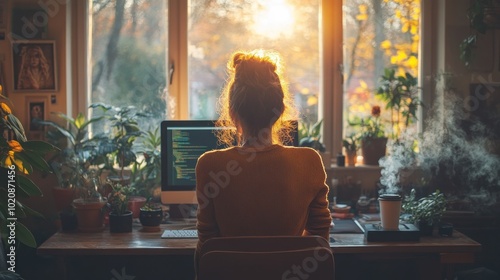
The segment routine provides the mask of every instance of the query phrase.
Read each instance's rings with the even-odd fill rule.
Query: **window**
[[[365,117],[370,111],[370,105],[376,104],[374,93],[378,87],[377,80],[385,67],[397,66],[398,72],[407,71],[417,76],[418,62],[420,0],[346,0],[342,1],[320,0],[160,0],[88,0],[90,18],[88,23],[90,46],[89,84],[90,103],[101,102],[117,106],[134,105],[154,115],[153,124],[164,119],[213,119],[217,117],[216,102],[226,77],[226,63],[231,53],[239,49],[267,48],[279,51],[287,64],[287,76],[291,92],[295,94],[296,102],[305,121],[313,122],[324,119],[323,139],[329,152],[336,153],[341,151],[342,131],[350,132],[346,121],[354,116]]]
[[[377,105],[382,108],[381,118],[386,125],[386,134],[398,134],[398,128],[404,124],[390,126],[391,120],[395,123],[404,121],[404,116],[385,109],[385,103],[376,94],[377,90],[381,85],[381,77],[385,75],[385,69],[394,69],[396,77],[401,76],[406,77],[406,72],[418,78],[418,55],[420,36],[419,30],[420,10],[420,0],[344,0],[343,8],[344,76],[344,98],[343,102],[344,132],[346,136],[356,131],[348,122],[358,118],[370,117],[372,106]],[[409,128],[416,129],[416,124],[412,124]]]
[[[100,102],[110,105],[122,107],[132,105],[154,116],[151,121],[157,125],[165,118],[166,112],[165,90],[166,84],[167,24],[167,2],[163,0],[106,1],[94,0],[90,10],[92,20],[90,25],[91,53],[90,57],[91,81],[91,104]]]
[[[319,17],[320,5],[319,0],[230,0],[222,1],[190,0],[188,7],[188,23],[187,27],[189,118],[196,119],[217,119],[216,103],[222,87],[226,78],[226,63],[232,52],[239,50],[250,50],[260,48],[278,50],[282,56],[285,62],[290,91],[294,96],[304,118],[314,121],[318,119],[318,106],[320,87],[320,49]]]
[[[91,63],[92,103],[101,102],[116,106],[134,105],[157,116],[159,120],[167,118],[217,119],[217,100],[226,78],[226,63],[232,52],[239,50],[249,50],[257,48],[274,49],[282,54],[287,65],[290,91],[295,94],[297,103],[306,119],[317,120],[320,88],[319,0],[269,1],[238,0],[216,1],[203,0],[177,1],[156,0],[152,1],[139,0],[115,1],[94,0],[90,10],[92,14],[91,31],[92,48]],[[167,42],[168,30],[175,30],[170,35],[171,49]],[[172,87],[167,87],[167,69]],[[187,34],[186,46],[181,41],[185,37],[180,34]],[[187,12],[187,21],[181,16]],[[187,68],[187,80],[183,72]],[[170,58],[167,66],[167,52]],[[187,106],[181,100],[187,99]],[[168,4],[172,12],[167,12]]]

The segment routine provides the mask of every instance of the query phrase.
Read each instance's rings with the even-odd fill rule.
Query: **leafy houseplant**
[[[378,160],[385,155],[386,151],[387,137],[385,137],[384,127],[382,126],[380,118],[381,110],[379,106],[372,106],[371,116],[365,119],[356,118],[348,123],[352,126],[359,127],[360,129],[360,133],[358,137],[361,143],[362,154],[364,160],[364,164],[371,165],[378,165]]]
[[[128,199],[130,195],[134,192],[134,188],[129,186],[124,186],[119,183],[113,183],[112,190],[108,196],[107,206],[111,213],[118,215],[123,215],[130,211],[128,208]]]
[[[149,200],[144,206],[140,208],[140,214],[139,219],[143,227],[146,231],[160,231],[159,226],[162,220],[163,216],[163,210],[160,205]]]
[[[323,162],[324,167],[330,167],[331,163],[331,157],[329,152],[327,152],[325,146],[321,140],[321,132],[323,121],[324,120],[320,120],[313,124],[307,123],[299,123],[299,146],[304,147],[309,147],[314,149],[319,152]]]
[[[399,139],[402,129],[405,129],[417,119],[416,115],[418,107],[422,104],[418,96],[417,79],[407,72],[404,76],[396,76],[395,69],[387,69],[384,70],[384,74],[381,78],[381,84],[377,91],[377,96],[381,97],[386,103],[386,109],[390,109],[391,129],[391,139]]]
[[[103,117],[92,118],[87,120],[81,112],[74,118],[61,113],[53,113],[59,119],[64,121],[64,125],[51,121],[40,121],[39,123],[55,129],[48,131],[47,137],[51,142],[60,146],[61,151],[51,158],[50,162],[52,169],[56,175],[60,186],[53,188],[54,199],[61,216],[61,223],[73,215],[73,206],[77,211],[77,216],[80,216],[79,228],[91,231],[94,226],[97,229],[101,228],[99,209],[104,206],[104,201],[101,197],[100,183],[96,171],[91,169],[94,159],[98,157],[98,149],[100,142],[104,137],[101,135],[96,135],[90,139],[89,134],[89,128],[91,124],[101,121]],[[94,212],[95,221],[82,216],[87,212]],[[94,209],[94,211],[82,210],[89,208]],[[66,224],[62,224],[63,228]]]
[[[161,154],[160,150],[161,144],[161,138],[158,126],[156,129],[151,129],[145,132],[142,136],[142,145],[139,149],[138,155],[141,155],[140,160],[133,164],[131,176],[131,185],[137,190],[138,194],[147,197],[151,197],[155,200],[159,200],[161,177]]]
[[[134,191],[133,187],[128,186],[124,186],[119,183],[112,183],[112,190],[109,195],[108,198],[107,206],[110,212],[109,215],[109,226],[111,232],[132,232],[132,223],[133,219],[132,212],[128,208],[129,197]]]
[[[71,204],[75,209],[78,222],[78,227],[79,231],[92,232],[103,230],[103,222],[102,209],[106,203],[105,198],[103,198],[101,192],[103,192],[100,181],[100,175],[97,169],[90,167],[95,165],[104,142],[108,138],[101,134],[96,135],[90,139],[89,132],[90,125],[100,121],[104,118],[100,117],[88,119],[80,112],[74,119],[62,113],[55,113],[58,118],[64,120],[66,124],[62,125],[55,122],[49,121],[41,121],[42,124],[56,129],[48,132],[48,138],[55,142],[59,143],[64,139],[61,152],[54,157],[51,162],[53,169],[59,180],[60,186],[68,188],[73,188],[76,194],[76,198],[72,200]]]
[[[414,224],[418,225],[421,231],[427,234],[432,233],[433,227],[437,225],[440,221],[443,215],[446,210],[446,200],[444,194],[437,190],[430,194],[419,199],[416,198],[416,193],[415,189],[412,189],[409,196],[405,197],[402,206],[404,213],[409,214],[408,220]],[[424,230],[425,227],[428,231]]]
[[[93,159],[97,157],[97,147],[101,145],[99,141],[104,137],[101,135],[97,135],[90,139],[88,130],[90,125],[100,121],[103,117],[94,118],[87,120],[81,112],[74,118],[68,116],[62,113],[53,113],[60,119],[65,120],[65,126],[52,121],[39,121],[40,124],[55,128],[47,133],[47,137],[51,142],[60,146],[61,152],[55,155],[50,161],[54,171],[58,178],[59,184],[62,188],[70,188],[77,187],[82,185],[82,174],[86,173],[88,169],[93,163]],[[61,141],[62,138],[66,141]]]
[[[348,166],[355,166],[357,159],[356,160],[357,155],[357,151],[359,150],[358,140],[354,134],[348,137],[343,139],[342,143],[347,155],[347,162]]]
[[[313,124],[307,123],[300,123],[299,128],[299,146],[304,147],[310,147],[320,152],[325,152],[326,149],[324,145],[321,140],[321,131],[323,120],[319,120],[319,121]]]
[[[32,248],[37,246],[34,236],[30,231],[20,220],[32,215],[39,216],[42,215],[30,208],[18,198],[22,199],[37,196],[43,196],[42,192],[34,182],[29,179],[29,175],[35,171],[46,172],[51,172],[50,167],[45,160],[45,156],[49,153],[58,150],[55,146],[43,141],[29,141],[26,137],[24,128],[7,103],[8,99],[2,95],[2,87],[0,84],[0,172],[3,181],[0,187],[1,198],[0,203],[0,231],[3,239],[9,239],[6,244],[16,245],[16,240]],[[15,224],[15,228],[11,227],[7,228],[7,224],[12,222],[11,218],[16,218]],[[13,240],[11,233],[15,229],[15,237]]]
[[[135,163],[137,159],[136,154],[134,151],[134,142],[142,133],[138,124],[138,119],[141,117],[145,117],[149,115],[137,111],[134,106],[120,107],[112,106],[100,103],[90,105],[91,108],[99,108],[104,111],[104,115],[110,123],[111,132],[110,136],[104,146],[106,147],[104,151],[101,152],[106,155],[102,158],[106,168],[113,171],[115,164],[120,167],[118,181],[126,181],[124,173],[124,168],[129,166]]]

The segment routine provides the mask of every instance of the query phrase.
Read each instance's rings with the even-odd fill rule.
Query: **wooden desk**
[[[451,274],[450,265],[462,263],[474,263],[474,254],[480,251],[481,245],[463,234],[455,230],[452,237],[429,236],[421,238],[420,242],[366,242],[363,234],[334,234],[335,242],[330,244],[336,259],[344,257],[354,261],[375,261],[394,259],[410,258],[419,262],[418,269],[423,271],[419,278],[430,279],[441,279],[442,269]],[[193,257],[197,239],[160,239],[161,232],[142,232],[139,225],[131,233],[111,234],[108,229],[98,233],[82,233],[76,232],[72,233],[58,232],[51,237],[38,248],[38,254],[56,256],[60,263],[59,279],[67,279],[67,273],[66,269],[68,259],[86,256],[98,257],[107,256],[108,260],[116,257],[145,256],[184,256],[189,259]],[[163,228],[176,228],[183,227],[182,225],[163,225]],[[102,279],[112,279],[111,273]]]

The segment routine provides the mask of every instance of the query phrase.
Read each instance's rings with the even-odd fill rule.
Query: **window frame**
[[[322,60],[320,64],[322,68],[321,87],[322,94],[319,100],[318,116],[323,119],[323,140],[327,150],[335,161],[334,155],[342,152],[343,124],[343,75],[342,71],[343,59],[343,51],[342,0],[321,0],[320,17],[321,44],[320,49]],[[169,97],[174,99],[176,104],[175,119],[187,119],[189,115],[187,54],[187,23],[188,5],[186,0],[168,0],[168,57],[165,58],[169,72],[173,71],[172,79],[167,78]],[[76,15],[70,28],[76,34],[68,45],[72,45],[77,54],[72,68],[75,77],[74,82],[70,88],[77,93],[85,91],[85,95],[75,94],[74,98],[68,97],[67,111],[70,116],[72,111],[87,112],[90,101],[90,80],[87,70],[91,55],[90,51],[91,39],[88,35],[91,22],[89,15],[91,0],[76,1],[75,5],[71,5],[72,15]],[[432,63],[423,64],[423,61],[432,61],[432,28],[434,16],[425,10],[431,11],[434,5],[431,0],[421,0],[420,40],[419,61],[419,77],[429,77],[432,72]],[[429,79],[419,78],[419,85],[421,89],[421,99],[426,103],[431,101],[432,88],[434,83]],[[422,120],[423,112],[419,109],[419,133],[424,129]]]

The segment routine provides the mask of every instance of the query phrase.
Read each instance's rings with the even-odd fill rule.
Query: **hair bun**
[[[244,53],[238,52],[233,55],[233,60],[232,67],[234,68],[242,62],[245,55]]]

